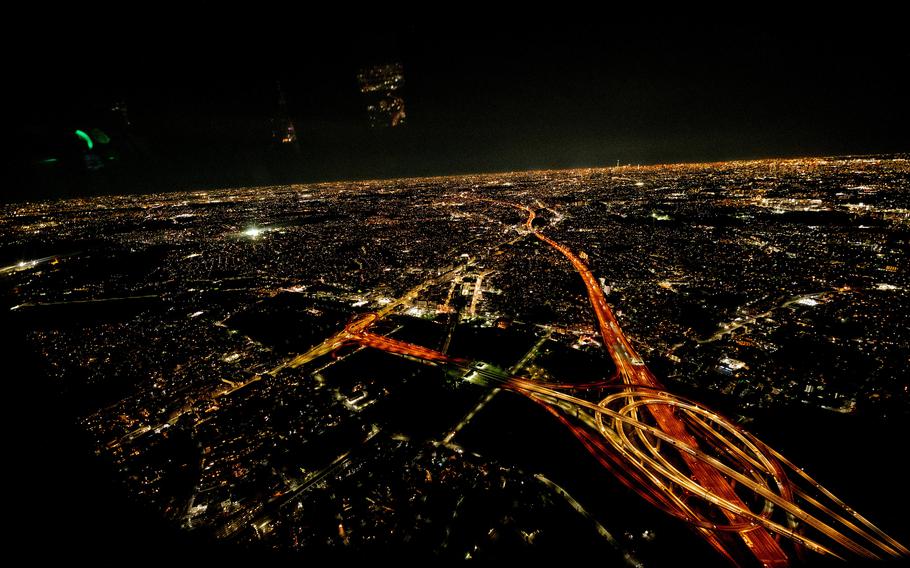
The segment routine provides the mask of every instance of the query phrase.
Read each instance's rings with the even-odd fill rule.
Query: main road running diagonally
[[[535,212],[529,208],[517,206],[529,212],[525,227],[536,237],[561,253],[569,260],[584,282],[598,325],[603,342],[626,384],[661,389],[661,384],[644,364],[622,331],[606,300],[599,284],[584,261],[568,248],[545,235],[534,227]],[[683,452],[682,456],[696,481],[707,490],[736,506],[745,508],[745,505],[720,472]],[[787,556],[770,533],[762,527],[756,526],[753,530],[740,532],[761,563],[766,566],[787,566]],[[661,430],[688,446],[697,447],[699,443],[670,407],[665,405],[650,405],[648,409]],[[729,511],[723,510],[730,522],[737,521],[737,516]]]

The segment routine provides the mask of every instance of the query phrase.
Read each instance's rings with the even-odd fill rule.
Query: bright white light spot
[[[265,230],[255,226],[247,229],[242,232],[242,235],[252,239],[256,239],[265,232]]]
[[[725,357],[720,360],[721,364],[733,370],[738,370],[747,367],[747,366],[744,362],[734,359],[727,357]]]

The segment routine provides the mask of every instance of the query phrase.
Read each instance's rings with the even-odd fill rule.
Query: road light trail
[[[597,320],[602,339],[626,384],[656,387],[661,385],[643,363],[633,347],[623,333],[606,301],[598,282],[586,264],[567,247],[544,235],[534,227],[535,212],[531,208],[510,204],[528,212],[525,228],[536,237],[561,253],[568,259],[582,278]],[[727,481],[718,471],[682,453],[692,474],[700,483],[724,499],[741,507],[745,506]],[[764,566],[787,566],[787,556],[770,533],[762,528],[757,528],[747,536],[747,543]],[[697,446],[697,441],[687,430],[684,424],[669,408],[662,406],[649,406],[649,411],[662,430],[690,446]],[[724,513],[730,522],[736,522],[736,516],[725,508]]]

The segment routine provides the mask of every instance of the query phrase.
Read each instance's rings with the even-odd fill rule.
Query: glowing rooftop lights
[[[234,234],[235,237],[248,239],[251,240],[257,240],[263,237],[266,233],[273,232],[283,233],[281,227],[274,226],[268,227],[263,227],[252,225]]]
[[[252,239],[257,239],[267,231],[262,228],[253,226],[246,229],[240,234],[243,236]]]

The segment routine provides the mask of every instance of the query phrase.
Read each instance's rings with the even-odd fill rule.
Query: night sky
[[[572,16],[488,23],[452,18],[400,25],[390,23],[272,24],[223,33],[199,33],[192,25],[155,35],[115,26],[47,34],[41,53],[21,49],[12,67],[15,146],[8,156],[14,175],[0,199],[13,200],[105,193],[143,192],[185,188],[575,167],[765,157],[910,151],[906,82],[910,53],[898,17],[849,15],[834,22],[776,14],[719,22],[689,19],[656,24],[646,19]],[[393,129],[370,129],[355,74],[364,65],[398,60],[404,65],[407,126]],[[75,128],[109,131],[117,157],[98,171],[87,172]],[[278,111],[276,81],[281,80],[300,139],[299,153],[270,143],[270,119]],[[111,126],[111,105],[125,100],[132,125],[128,133]]]

